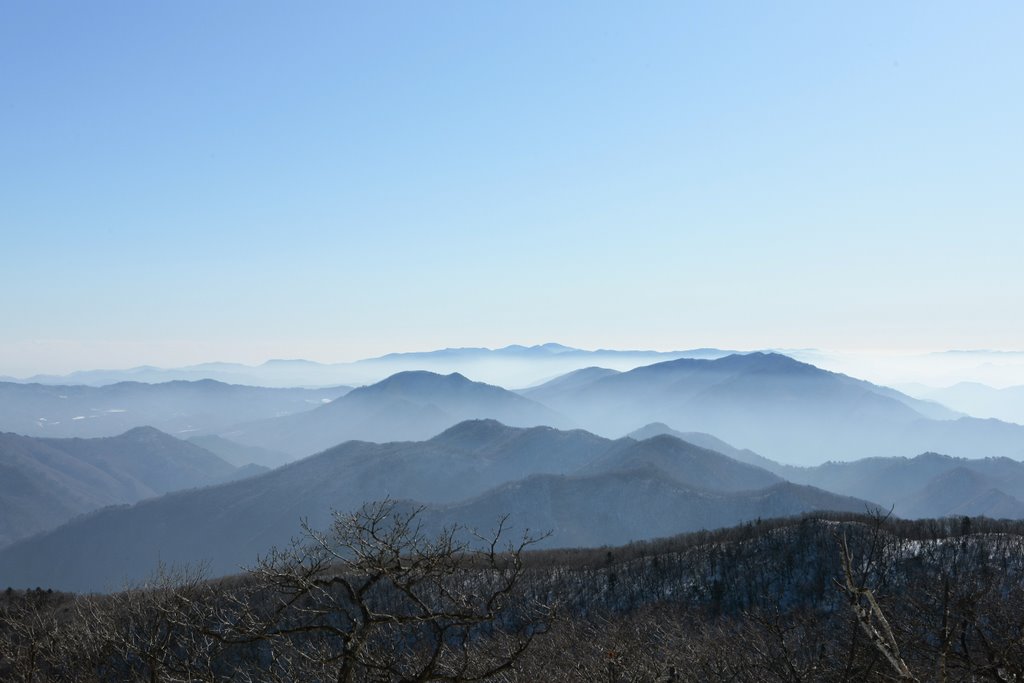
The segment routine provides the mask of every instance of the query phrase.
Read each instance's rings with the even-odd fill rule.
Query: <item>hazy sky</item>
[[[1018,2],[423,2],[12,2],[0,4],[0,374],[298,356],[328,361],[439,347],[556,341],[582,347],[1024,348],[1024,3]]]

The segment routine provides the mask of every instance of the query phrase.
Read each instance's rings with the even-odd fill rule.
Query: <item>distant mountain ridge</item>
[[[549,427],[513,428],[488,419],[461,423],[426,441],[382,444],[352,441],[255,477],[215,487],[174,493],[126,508],[108,508],[0,551],[0,585],[26,583],[82,590],[99,590],[120,585],[121,578],[143,579],[159,560],[169,563],[209,561],[213,574],[232,573],[275,545],[283,545],[297,533],[299,519],[307,519],[313,527],[326,527],[332,509],[350,510],[369,500],[388,498],[426,503],[431,523],[473,522],[486,529],[507,513],[516,529],[557,530],[548,545],[609,542],[733,524],[738,519],[823,509],[863,511],[869,503],[783,482],[776,475],[671,437],[659,437],[646,441],[604,439],[581,430],[561,431]],[[57,559],[68,555],[84,558],[73,568]]]
[[[677,359],[613,374],[596,375],[591,381],[577,381],[570,375],[522,392],[525,396],[539,399],[586,429],[609,436],[627,433],[644,424],[661,421],[685,432],[702,432],[749,447],[767,457],[792,464],[812,464],[828,460],[846,460],[872,455],[903,455],[937,449],[971,457],[1019,455],[1024,447],[1024,428],[1017,425],[968,418],[933,403],[919,401],[894,390],[832,372],[775,353],[750,353],[711,360]]]
[[[304,411],[348,393],[349,387],[335,387],[324,389],[278,389],[227,384],[212,380],[195,381],[175,381],[158,384],[126,382],[100,387],[5,383],[0,382],[0,431],[9,431],[29,436],[54,437],[91,437],[114,436],[134,427],[152,426],[168,433],[181,435],[208,433],[224,429],[240,422]]]
[[[119,432],[138,424],[150,424],[175,434],[218,435],[244,445],[301,457],[348,439],[385,441],[423,439],[465,419],[492,418],[518,426],[583,427],[612,438],[650,422],[670,423],[685,432],[704,433],[746,445],[776,460],[798,465],[859,458],[869,455],[905,455],[932,450],[973,457],[1024,455],[1024,426],[965,417],[934,402],[918,400],[894,390],[821,369],[779,354],[756,352],[709,359],[679,358],[622,371],[589,365],[517,393],[469,379],[461,373],[440,374],[424,370],[398,372],[335,401],[348,390],[344,387],[322,390],[253,388],[208,381],[152,385],[129,383],[100,388],[0,384],[0,419],[0,427],[29,434],[93,436]],[[577,355],[577,351],[560,347],[507,347],[505,354],[558,358]],[[449,350],[459,356],[493,353],[485,350]],[[473,398],[462,396],[473,386]]]
[[[911,457],[873,457],[844,462],[827,462],[816,466],[802,467],[781,464],[746,449],[738,449],[710,435],[679,432],[656,422],[629,435],[635,438],[649,438],[658,434],[667,434],[712,448],[739,461],[754,464],[788,481],[812,486],[843,495],[869,499],[905,518],[929,518],[956,515],[979,515],[997,518],[1024,519],[1024,463],[1010,458],[959,458],[930,452]]]
[[[918,386],[906,390],[911,393],[924,399],[936,401],[981,418],[992,418],[1024,425],[1024,386],[1014,386],[1003,388],[994,388],[977,382],[962,382],[952,386],[940,388]]]
[[[684,357],[705,358],[719,357],[734,352],[715,349],[697,349],[667,352],[638,350],[584,350],[553,343],[531,346],[514,345],[493,349],[478,347],[441,349],[432,351],[397,353],[346,363],[322,363],[300,359],[273,359],[254,366],[235,363],[206,363],[179,368],[164,368],[145,366],[121,370],[91,370],[74,372],[67,375],[39,375],[16,381],[44,384],[79,384],[99,386],[125,381],[161,383],[173,380],[215,379],[226,383],[273,387],[316,387],[372,384],[401,371],[426,370],[440,374],[461,373],[479,380],[508,387],[526,386],[590,365],[604,365],[622,370],[667,359]]]
[[[786,468],[778,473],[790,480],[853,496],[870,493],[872,500],[885,507],[893,506],[895,515],[906,517],[939,517],[968,514],[995,517],[1024,518],[1024,463],[1008,458],[967,459],[932,453],[924,453],[912,458],[870,458],[844,463],[831,462],[812,468]]]

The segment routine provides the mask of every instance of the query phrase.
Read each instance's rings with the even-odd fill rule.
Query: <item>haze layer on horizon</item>
[[[809,2],[767,6],[588,3],[488,5],[286,5],[186,2],[170,5],[17,3],[0,7],[0,53],[5,104],[0,110],[2,267],[0,273],[0,374],[15,376],[145,364],[177,366],[217,359],[253,363],[279,356],[342,362],[394,351],[552,341],[583,348],[884,349],[1024,349],[1023,206],[1018,197],[1024,182],[1022,5],[1013,2],[830,6]]]

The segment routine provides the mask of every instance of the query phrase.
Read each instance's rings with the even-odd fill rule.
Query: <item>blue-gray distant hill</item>
[[[503,512],[510,512],[506,527],[513,536],[529,533],[552,532],[538,547],[596,547],[669,536],[685,531],[722,528],[757,519],[792,515],[821,510],[862,513],[879,508],[864,500],[840,496],[812,487],[783,482],[759,489],[733,492],[695,487],[666,476],[657,468],[641,468],[584,476],[539,475],[500,487],[465,503],[443,506],[427,506],[422,518],[436,529],[455,521],[478,529],[491,530]]]
[[[869,494],[874,501],[887,508],[892,506],[898,516],[909,518],[940,517],[955,515],[981,515],[996,518],[1024,519],[1024,463],[1008,458],[965,459],[932,453],[926,453],[910,458],[869,458],[848,462],[831,462],[812,468],[787,468],[783,473],[792,480],[855,496]]]
[[[611,375],[598,375],[588,382],[571,382],[567,388],[565,378],[523,392],[574,420],[581,427],[609,436],[626,433],[646,423],[663,422],[685,432],[704,432],[755,451],[771,459],[790,464],[815,464],[830,460],[845,460],[877,455],[896,456],[937,450],[965,457],[1016,456],[1024,449],[1024,427],[992,420],[968,418],[930,402],[919,401],[892,389],[817,368],[779,354],[752,353],[711,360],[677,359]]]
[[[112,504],[132,503],[171,491],[218,483],[251,473],[242,471],[206,450],[148,427],[139,427],[115,437],[80,439],[33,438],[9,433],[0,433],[0,547],[22,538],[53,528],[82,513]]]
[[[139,580],[150,574],[157,564],[208,562],[213,574],[230,573],[297,534],[301,518],[318,528],[328,525],[332,509],[346,510],[386,497],[423,503],[431,525],[469,521],[487,530],[505,513],[515,529],[554,530],[548,546],[602,544],[730,525],[741,520],[822,509],[864,511],[869,503],[785,483],[775,474],[665,435],[644,441],[604,439],[583,431],[562,431],[546,427],[514,428],[488,420],[463,422],[426,441],[382,444],[352,441],[253,478],[204,489],[174,493],[127,507],[107,508],[0,551],[0,585],[37,585],[79,590],[118,588],[124,578]],[[62,559],[76,557],[73,567]]]
[[[8,431],[30,436],[61,437],[90,437],[113,436],[135,427],[152,426],[173,435],[188,435],[218,431],[242,422],[283,415],[311,409],[341,396],[349,391],[348,387],[311,390],[307,389],[274,389],[226,384],[210,380],[196,381],[175,381],[158,384],[126,382],[101,387],[81,386],[57,386],[0,382],[0,431]]]
[[[629,437],[639,441],[662,435],[673,436],[683,441],[724,454],[737,461],[751,464],[783,476],[788,468],[749,449],[743,449],[737,448],[713,435],[701,432],[681,432],[673,429],[663,423],[655,422],[629,433]]]
[[[810,485],[845,495],[870,499],[903,518],[933,518],[965,515],[997,518],[1024,519],[1024,463],[1008,458],[958,458],[932,453],[924,453],[914,457],[868,458],[846,462],[829,462],[813,467],[796,467],[777,463],[747,449],[738,449],[708,434],[678,432],[656,422],[630,434],[635,439],[650,438],[659,434],[667,434],[716,450],[740,461],[757,465],[789,481]]]
[[[547,343],[533,346],[511,345],[497,349],[481,348],[450,348],[427,352],[395,353],[354,363],[361,370],[390,374],[405,370],[418,369],[444,374],[453,372],[509,387],[528,386],[579,369],[594,366],[601,366],[617,370],[624,370],[665,360],[680,358],[716,358],[728,355],[731,351],[707,348],[662,352],[646,350],[617,350],[607,349],[585,350],[554,343]]]
[[[571,426],[570,420],[545,406],[500,387],[470,380],[458,373],[444,375],[423,371],[400,372],[373,385],[356,389],[339,399],[311,411],[240,426],[221,434],[232,441],[285,452],[294,457],[304,456],[352,439],[380,442],[422,440],[466,419],[491,418],[513,426]]]

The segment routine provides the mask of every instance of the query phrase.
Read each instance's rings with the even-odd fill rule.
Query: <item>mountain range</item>
[[[738,521],[820,509],[864,511],[870,503],[784,482],[775,474],[665,435],[642,441],[626,438],[611,441],[583,431],[561,431],[549,427],[515,428],[487,420],[463,422],[424,442],[374,443],[351,441],[261,475],[213,487],[172,493],[127,507],[109,507],[78,518],[56,530],[27,539],[0,551],[0,585],[44,585],[76,590],[117,589],[122,579],[143,580],[160,561],[170,564],[205,562],[214,575],[230,573],[297,534],[303,518],[315,529],[328,525],[331,509],[350,510],[369,500],[388,498],[426,505],[425,518],[434,526],[468,521],[487,529],[508,513],[511,528],[555,532],[545,543],[552,547],[646,538],[675,532],[730,525]],[[76,557],[73,567],[61,560]]]
[[[810,465],[829,460],[847,460],[873,456],[899,456],[937,450],[965,457],[1024,456],[1024,427],[999,421],[970,418],[932,402],[920,401],[895,390],[820,369],[779,354],[753,353],[710,360],[677,359],[612,374],[588,369],[521,392],[566,416],[578,426],[608,436],[627,433],[649,422],[663,422],[685,432],[704,432],[751,449],[771,459],[791,464]]]
[[[44,384],[101,386],[125,381],[159,383],[175,380],[194,381],[211,378],[225,383],[273,387],[315,387],[370,384],[402,371],[425,370],[441,374],[461,373],[476,379],[505,386],[528,386],[585,366],[600,365],[620,369],[626,369],[674,358],[716,358],[733,352],[716,349],[697,349],[665,352],[642,350],[584,350],[553,343],[532,346],[512,345],[495,349],[475,347],[443,349],[425,352],[395,353],[348,363],[322,363],[300,359],[275,359],[253,366],[235,363],[206,363],[178,368],[143,366],[121,370],[92,370],[75,372],[65,375],[37,375],[19,381]]]
[[[529,387],[581,368],[597,366],[623,371],[649,364],[681,358],[714,359],[738,352],[724,349],[704,348],[664,352],[645,350],[580,349],[553,343],[529,346],[515,345],[492,349],[479,347],[449,348],[421,352],[395,353],[351,362],[325,363],[301,359],[272,359],[258,365],[224,362],[213,362],[181,367],[141,366],[127,369],[85,370],[62,375],[36,375],[22,379],[0,376],[0,381],[47,384],[102,386],[126,381],[161,383],[177,380],[192,381],[211,379],[230,384],[276,387],[314,387],[371,384],[395,373],[411,370],[426,370],[442,374],[457,372],[481,381],[512,388]],[[958,382],[982,383],[995,387],[1024,384],[1024,352],[961,350],[912,354],[900,353],[847,353],[808,348],[762,349],[776,352],[819,367],[859,377],[868,377],[882,384],[900,387],[913,396],[928,398],[927,392]],[[1007,414],[975,413],[968,404],[958,405],[951,401],[952,407],[977,417],[993,417],[1018,422],[1022,421]]]
[[[908,518],[943,517],[955,515],[980,515],[998,518],[1024,519],[1024,463],[1008,458],[967,459],[932,453],[925,453],[909,458],[868,458],[852,462],[828,463],[812,468],[786,468],[779,472],[790,480],[853,496],[869,494],[872,500],[885,507],[892,506],[896,515]]]
[[[960,458],[934,453],[925,453],[912,457],[867,458],[846,462],[829,462],[812,467],[799,467],[777,463],[747,449],[738,449],[707,434],[678,432],[656,422],[630,435],[636,438],[649,438],[660,433],[706,445],[737,460],[757,465],[788,481],[812,486],[843,495],[870,499],[902,518],[937,518],[962,515],[1017,519],[1024,519],[1024,463],[1010,458]]]
[[[909,455],[929,451],[942,451],[965,457],[1005,456],[1016,457],[1024,453],[1024,426],[966,417],[935,402],[917,399],[892,389],[823,370],[778,354],[752,353],[709,360],[677,359],[624,371],[595,367],[576,370],[537,386],[516,392],[470,380],[457,372],[446,376],[424,371],[401,372],[313,410],[237,425],[218,434],[233,441],[286,453],[294,459],[351,439],[375,441],[422,440],[465,419],[492,418],[516,426],[579,427],[612,439],[649,422],[662,422],[682,427],[682,431],[712,434],[731,443],[740,443],[776,461],[802,465],[875,456]]]
[[[239,446],[263,450],[231,454],[224,441],[213,447],[238,465],[242,459],[272,467],[352,439],[374,441],[423,440],[465,419],[492,418],[514,426],[579,427],[612,439],[651,422],[664,422],[686,433],[704,433],[748,448],[774,460],[797,465],[880,456],[907,456],[932,451],[964,457],[1021,457],[1024,453],[1024,426],[966,417],[935,402],[916,399],[889,388],[820,369],[779,354],[754,353],[710,359],[679,358],[622,372],[611,368],[584,367],[518,393],[469,379],[459,373],[444,375],[426,371],[403,371],[374,384],[354,389],[271,389],[224,384],[210,380],[156,384],[126,383],[102,387],[54,387],[0,383],[0,428],[34,436],[108,436],[145,423],[179,436],[218,436]]]
[[[270,389],[204,381],[149,384],[130,382],[101,387],[0,383],[0,426],[44,437],[4,434],[0,440],[0,547],[0,583],[93,589],[114,588],[122,578],[143,579],[157,562],[209,562],[214,573],[229,573],[298,532],[300,518],[319,528],[329,523],[331,509],[347,510],[384,497],[423,508],[423,519],[438,527],[459,521],[485,527],[506,513],[514,529],[552,530],[548,544],[569,546],[613,543],[822,508],[859,512],[876,504],[903,517],[971,515],[1024,518],[1023,426],[992,419],[974,419],[939,404],[769,352],[702,358],[677,358],[630,369],[581,367],[519,392],[473,380],[458,372],[403,371],[357,389]],[[576,355],[575,350],[551,346],[502,348],[503,358]],[[451,350],[460,363],[475,354],[493,360],[490,350]],[[52,438],[60,434],[105,435],[114,429],[119,435],[106,438]],[[77,560],[67,567],[58,559],[63,551]],[[144,423],[171,430],[180,441]]]

